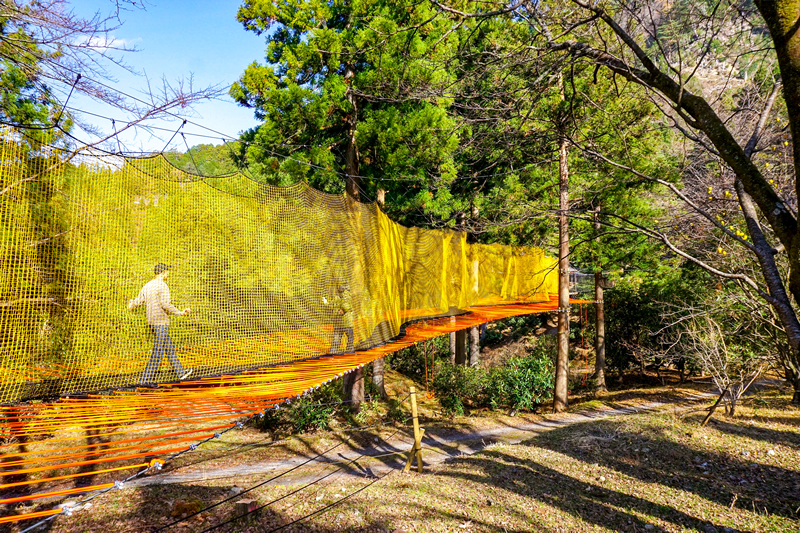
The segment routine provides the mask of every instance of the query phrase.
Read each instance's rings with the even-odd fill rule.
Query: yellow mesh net
[[[359,203],[346,196],[325,194],[301,183],[288,187],[268,186],[240,174],[208,178],[177,170],[162,155],[137,159],[87,152],[66,154],[54,149],[34,150],[18,142],[13,132],[5,131],[0,136],[0,403],[155,382],[174,381],[191,368],[193,379],[376,346],[398,335],[402,324],[414,319],[457,314],[469,306],[544,301],[557,289],[556,261],[535,248],[467,244],[464,233],[403,227],[390,220],[376,205]],[[168,266],[168,279],[163,280],[175,307],[167,307],[164,289],[144,291],[141,307],[130,311],[129,304],[155,276],[158,264]],[[190,308],[185,316],[169,315]]]

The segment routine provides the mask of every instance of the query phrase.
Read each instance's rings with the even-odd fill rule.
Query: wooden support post
[[[455,332],[455,364],[461,366],[467,366],[468,362],[467,353],[467,331],[463,329]]]
[[[258,504],[256,500],[248,499],[237,501],[235,505],[236,512],[236,516],[243,516],[254,512],[258,508]]]
[[[405,466],[403,471],[407,472],[410,470],[414,457],[416,457],[417,463],[417,469],[419,473],[422,473],[423,462],[422,464],[421,441],[425,431],[424,429],[420,429],[419,424],[416,397],[416,391],[415,387],[410,387],[410,396],[412,411],[412,415],[414,435],[414,443],[411,449]]]

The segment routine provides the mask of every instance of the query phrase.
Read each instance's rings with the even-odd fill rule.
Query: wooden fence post
[[[422,461],[421,444],[421,440],[424,435],[425,429],[420,429],[419,424],[416,397],[416,389],[412,386],[410,389],[410,396],[412,411],[412,415],[414,435],[414,443],[409,453],[407,461],[403,471],[407,472],[410,470],[414,457],[416,457],[417,463],[417,470],[421,474],[423,465]]]

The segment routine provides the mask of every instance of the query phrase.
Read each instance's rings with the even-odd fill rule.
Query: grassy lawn
[[[721,531],[800,531],[800,409],[789,404],[789,397],[776,391],[766,391],[746,400],[735,420],[718,416],[707,428],[698,428],[703,415],[676,409],[581,422],[546,433],[516,445],[495,444],[478,453],[427,467],[422,475],[395,472],[377,480],[368,476],[369,459],[354,464],[322,466],[290,485],[259,487],[243,497],[261,504],[286,496],[259,512],[224,526],[216,531],[268,531],[352,495],[330,509],[282,531],[377,531],[400,532],[425,531]],[[268,478],[264,474],[188,484],[140,487],[111,492],[96,500],[91,508],[54,520],[52,532],[112,531],[147,531],[166,525],[183,515],[227,497],[233,485],[248,488]],[[234,503],[226,503],[167,529],[199,532],[235,516]],[[360,472],[361,476],[342,476],[343,471]]]

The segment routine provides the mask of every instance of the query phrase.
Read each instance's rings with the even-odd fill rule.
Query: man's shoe
[[[179,380],[182,381],[184,380],[192,374],[193,370],[194,369],[188,369],[180,376]]]

